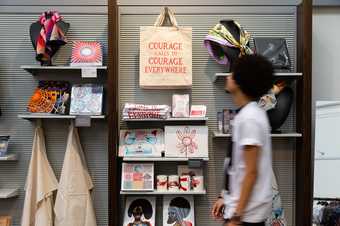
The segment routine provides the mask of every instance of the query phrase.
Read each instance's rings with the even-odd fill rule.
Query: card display
[[[90,84],[81,84],[77,85],[73,85],[71,95],[71,99],[70,114],[73,115],[101,115],[102,113],[103,95],[103,87],[102,85]]]
[[[146,163],[142,164],[138,163],[123,163],[122,166],[122,179],[121,190],[126,191],[153,191],[154,189],[154,164],[150,163]]]
[[[163,226],[175,226],[179,225],[192,226],[196,225],[195,224],[194,201],[193,196],[165,196],[163,200]]]
[[[134,130],[121,130],[120,133],[119,152],[119,156],[140,157],[161,157],[162,153],[165,149],[164,140],[164,134],[163,130],[159,129],[136,129]]]
[[[180,157],[197,158],[201,158],[208,157],[208,126],[165,126],[165,157]]]
[[[156,208],[155,210],[156,202],[156,198],[154,197],[127,197],[126,201],[124,218],[124,222],[123,226],[155,226],[155,222]]]
[[[73,44],[72,51],[71,62],[70,66],[102,66],[102,50],[101,45],[99,42],[91,41],[74,41]]]

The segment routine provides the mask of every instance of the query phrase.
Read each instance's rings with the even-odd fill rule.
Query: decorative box
[[[90,84],[80,84],[76,85],[73,85],[71,95],[71,99],[70,114],[73,115],[101,115],[102,113],[103,97],[103,87],[102,85]]]
[[[123,163],[122,166],[122,171],[121,190],[126,191],[153,191],[154,189],[154,164],[152,163]]]
[[[208,157],[208,126],[165,126],[165,157],[178,157],[199,158],[203,158]]]
[[[164,142],[164,134],[163,130],[159,129],[136,129],[134,130],[121,130],[120,133],[119,152],[119,156],[140,157],[161,157],[162,153],[165,149]]]
[[[172,98],[172,117],[189,117],[190,112],[189,108],[190,104],[189,105],[190,100],[190,96],[188,94],[182,95],[174,94]]]
[[[99,42],[91,41],[74,41],[73,44],[72,51],[71,62],[70,66],[102,66],[102,50],[101,45]]]

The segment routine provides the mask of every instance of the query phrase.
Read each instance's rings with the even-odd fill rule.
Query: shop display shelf
[[[78,71],[80,72],[82,68],[95,68],[99,71],[105,71],[107,70],[107,66],[93,66],[89,67],[73,66],[66,66],[68,65],[62,66],[49,66],[31,65],[22,65],[20,68],[25,70],[33,75],[35,75],[42,71]]]
[[[130,122],[173,122],[190,121],[207,121],[208,119],[208,117],[196,117],[178,118],[174,118],[170,117],[172,118],[162,119],[122,119],[123,121]]]
[[[0,157],[0,161],[16,161],[18,158],[17,154],[10,154]]]
[[[295,79],[302,78],[303,73],[289,72],[278,72],[273,75],[276,77],[287,78],[291,78]],[[215,73],[213,77],[213,81],[215,82],[219,79],[218,78],[230,76],[232,74],[230,73]]]
[[[19,188],[14,188],[12,189],[0,189],[0,199],[6,199],[16,197],[19,195]]]
[[[302,137],[302,134],[300,133],[279,133],[275,134],[271,134],[271,137],[274,138],[297,138]],[[225,134],[220,132],[214,131],[213,133],[213,137],[216,138],[231,138],[231,134]]]
[[[182,157],[184,158],[178,157],[123,157],[123,161],[130,162],[176,162],[201,161],[209,161],[209,158],[192,158]]]
[[[45,113],[23,113],[25,114],[20,114],[19,113],[18,118],[30,120],[33,119],[74,119],[78,116],[74,115],[60,115]],[[105,115],[90,115],[92,116],[88,116],[92,119],[105,119]],[[81,116],[80,114],[79,116]]]
[[[176,192],[168,191],[159,191],[156,190],[152,191],[121,191],[120,194],[123,195],[204,195],[206,194],[206,190],[200,191],[180,191]]]

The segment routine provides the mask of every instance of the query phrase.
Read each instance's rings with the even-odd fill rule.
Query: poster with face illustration
[[[208,158],[208,126],[165,126],[165,157],[178,157],[199,158]]]
[[[126,201],[124,217],[124,222],[122,226],[155,226],[155,217],[156,211],[155,209],[156,201],[155,197],[127,197]]]
[[[138,157],[161,157],[162,152],[164,152],[164,134],[163,130],[159,129],[136,129],[132,130],[121,130],[120,133],[119,152],[119,156]]]
[[[193,196],[165,196],[163,199],[163,226],[194,226],[195,224],[194,205],[194,200]]]

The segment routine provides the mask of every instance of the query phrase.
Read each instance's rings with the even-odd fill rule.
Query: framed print
[[[122,171],[121,190],[126,191],[153,191],[154,189],[154,164],[152,163],[123,163],[122,166]]]
[[[155,226],[155,222],[156,208],[155,210],[156,202],[156,198],[154,197],[127,197],[126,202],[124,214],[124,221],[123,226]]]
[[[95,41],[75,41],[74,43],[73,41],[72,51],[71,62],[70,66],[102,66],[102,48],[100,43]]]
[[[101,115],[102,113],[103,97],[103,87],[102,85],[90,84],[79,84],[77,85],[73,85],[71,94],[71,98],[70,115]]]
[[[165,149],[164,142],[164,134],[163,130],[159,129],[136,129],[132,130],[120,130],[119,152],[119,156],[140,157],[161,157],[162,153]]]
[[[201,158],[208,157],[208,126],[165,126],[165,157],[180,157],[197,158]]]
[[[191,226],[195,226],[194,200],[193,196],[188,195],[190,196],[165,196],[163,199],[163,226],[175,226],[180,225]]]

